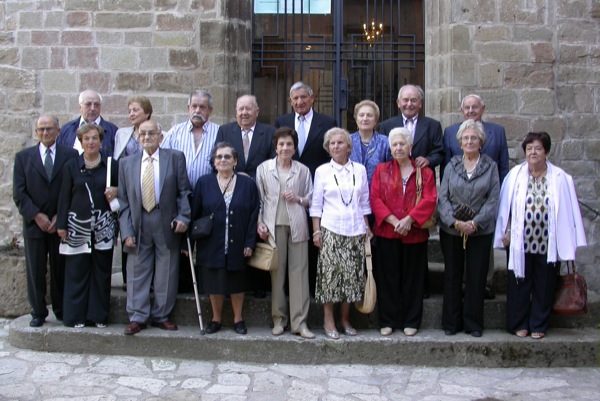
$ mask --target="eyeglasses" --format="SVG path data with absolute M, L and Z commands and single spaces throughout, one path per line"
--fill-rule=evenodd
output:
M 215 159 L 218 160 L 224 159 L 226 160 L 230 160 L 234 157 L 233 156 L 229 154 L 224 154 L 226 155 L 215 155 Z
M 36 128 L 35 131 L 40 134 L 44 133 L 45 132 L 51 132 L 55 130 L 57 128 L 53 127 L 38 127 L 40 128 Z
M 480 141 L 480 138 L 476 136 L 463 136 L 461 140 L 463 141 L 461 142 L 476 142 Z
M 80 103 L 87 108 L 94 106 L 96 108 L 97 108 L 101 107 L 101 103 L 97 102 L 83 102 L 85 103 Z
M 143 136 L 151 137 L 151 138 L 159 134 L 158 132 L 150 131 L 140 131 L 139 133 L 139 137 L 145 137 Z

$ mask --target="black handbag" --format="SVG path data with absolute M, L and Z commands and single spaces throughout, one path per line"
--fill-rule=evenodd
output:
M 193 222 L 189 235 L 191 240 L 199 240 L 209 236 L 212 230 L 214 221 L 214 215 L 212 212 L 211 214 L 197 219 Z
M 460 204 L 453 213 L 453 217 L 457 220 L 465 222 L 466 221 L 472 220 L 475 215 L 477 214 L 475 211 L 465 204 Z

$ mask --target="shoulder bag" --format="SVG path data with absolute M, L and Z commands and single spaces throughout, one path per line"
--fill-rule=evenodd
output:
M 214 212 L 209 215 L 204 216 L 193 221 L 191 226 L 189 235 L 190 239 L 196 241 L 208 237 L 212 231 L 213 226 L 214 222 Z M 231 179 L 230 179 L 222 193 L 221 201 L 224 200 L 224 195 L 233 179 L 233 174 Z M 221 202 L 218 203 L 219 206 Z
M 365 288 L 363 298 L 361 301 L 354 303 L 355 307 L 360 313 L 368 314 L 374 311 L 377 298 L 377 293 L 376 286 L 372 271 L 372 255 L 370 242 L 369 238 L 365 235 L 365 254 L 367 270 L 367 276 L 365 284 Z
M 587 299 L 587 284 L 584 277 L 577 273 L 574 261 L 567 261 L 567 274 L 559 277 L 555 299 L 552 310 L 553 314 L 566 315 L 574 316 L 586 314 L 588 312 Z M 572 265 L 572 272 L 568 269 Z
M 266 242 L 257 242 L 254 250 L 252 254 L 248 259 L 248 265 L 263 271 L 272 271 L 278 269 L 278 253 L 276 245 L 273 238 L 270 233 Z
M 419 203 L 422 198 L 422 179 L 421 168 L 417 166 L 416 173 L 416 182 L 417 194 L 416 199 L 415 206 Z M 434 211 L 430 217 L 419 228 L 427 229 L 432 227 L 436 225 L 438 216 L 437 204 Z

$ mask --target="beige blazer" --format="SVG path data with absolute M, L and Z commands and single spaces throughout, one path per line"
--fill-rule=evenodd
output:
M 258 222 L 265 224 L 271 234 L 275 233 L 275 224 L 277 205 L 281 198 L 280 191 L 280 185 L 277 167 L 277 156 L 260 164 L 257 169 L 256 180 L 260 196 L 260 208 Z M 292 160 L 292 165 L 286 181 L 286 188 L 302 198 L 310 205 L 313 189 L 312 179 L 309 169 L 304 165 L 298 161 Z M 293 243 L 305 241 L 309 239 L 307 208 L 304 207 L 297 203 L 286 202 L 286 207 L 288 212 L 290 223 L 290 229 Z

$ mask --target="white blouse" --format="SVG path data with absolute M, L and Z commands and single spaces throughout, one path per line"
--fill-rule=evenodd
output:
M 347 236 L 355 236 L 365 234 L 366 228 L 364 216 L 371 214 L 369 199 L 369 191 L 366 168 L 361 164 L 350 161 L 343 166 L 332 160 L 318 167 L 315 173 L 313 195 L 310 210 L 310 217 L 321 217 L 321 226 L 337 234 Z

